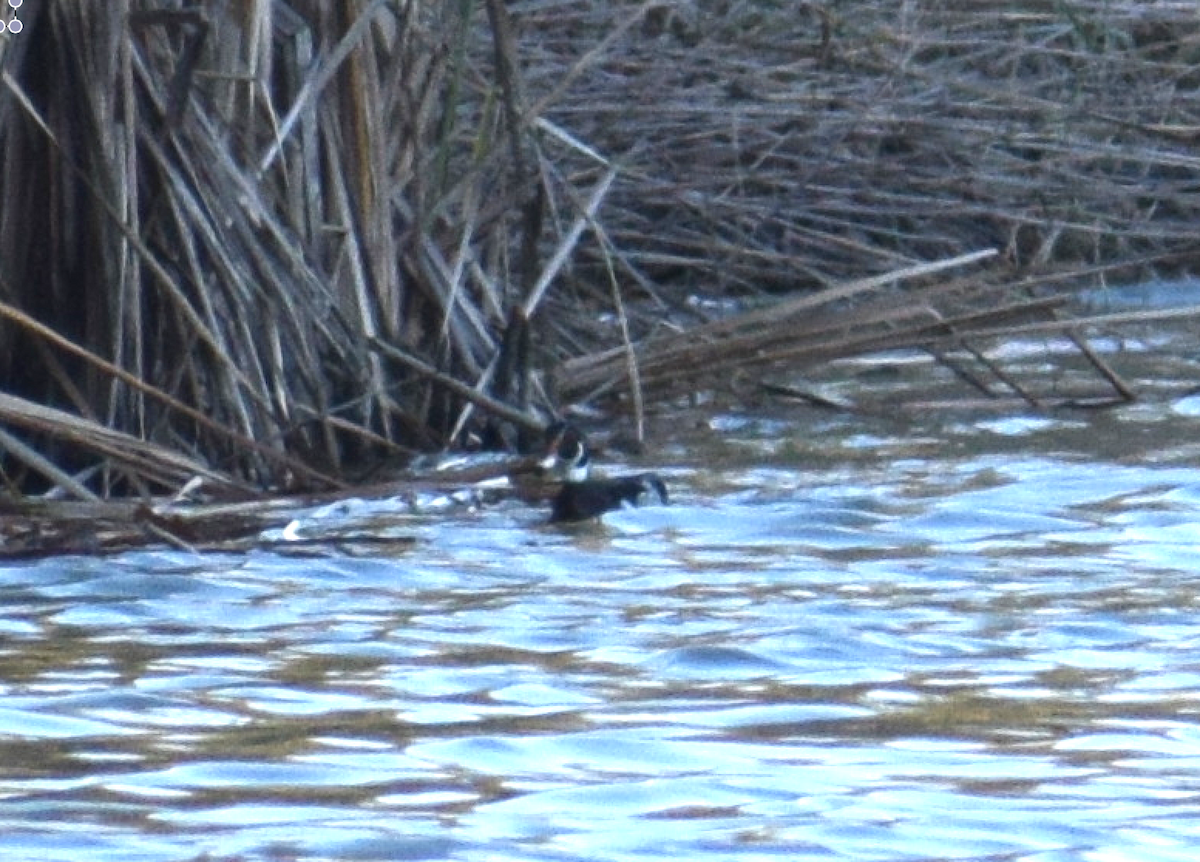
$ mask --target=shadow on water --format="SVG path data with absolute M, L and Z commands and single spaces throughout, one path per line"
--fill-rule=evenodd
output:
M 518 503 L 388 526 L 407 539 L 390 550 L 341 548 L 326 555 L 131 553 L 112 558 L 64 557 L 1 568 L 0 847 L 8 860 L 266 859 L 752 859 L 1191 860 L 1200 841 L 1200 621 L 1195 556 L 1200 490 L 1192 399 L 1170 397 L 1103 412 L 1029 415 L 942 413 L 900 421 L 808 411 L 717 414 L 658 454 L 678 505 L 611 514 L 604 524 L 560 531 Z M 314 528 L 359 530 L 390 515 L 366 503 Z

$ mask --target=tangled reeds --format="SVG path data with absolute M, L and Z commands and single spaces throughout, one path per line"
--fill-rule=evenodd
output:
M 211 7 L 171 2 L 49 0 L 22 10 L 22 33 L 0 36 L 0 447 L 11 494 L 53 487 L 72 497 L 172 493 L 187 475 L 205 475 L 212 493 L 337 487 L 368 460 L 454 444 L 466 428 L 534 428 L 563 401 L 629 395 L 635 410 L 737 368 L 796 367 L 895 345 L 930 346 L 966 331 L 993 336 L 1019 324 L 1061 325 L 1061 297 L 1077 286 L 1194 266 L 1200 129 L 1200 20 L 1188 2 L 1033 0 L 1008 5 L 856 2 L 769 4 L 714 0 L 589 3 L 578 0 L 345 0 L 237 0 Z M 711 299 L 780 307 L 722 323 L 696 312 Z M 1000 252 L 968 273 L 930 274 L 981 249 Z

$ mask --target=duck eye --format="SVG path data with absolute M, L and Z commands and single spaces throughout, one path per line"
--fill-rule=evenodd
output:
M 581 440 L 576 437 L 571 436 L 563 439 L 558 450 L 558 455 L 561 460 L 569 462 L 577 462 L 583 458 L 585 450 Z

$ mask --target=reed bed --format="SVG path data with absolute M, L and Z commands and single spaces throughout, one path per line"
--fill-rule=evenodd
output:
M 1200 126 L 1200 22 L 1191 3 L 1040 0 L 1007 4 L 840 2 L 497 0 L 236 0 L 212 6 L 142 0 L 46 0 L 22 11 L 22 34 L 0 37 L 0 448 L 10 495 L 51 488 L 75 498 L 174 493 L 190 474 L 219 496 L 342 487 L 372 460 L 459 444 L 468 430 L 533 430 L 569 402 L 620 403 L 638 412 L 748 369 L 792 369 L 903 344 L 936 351 L 1034 324 L 1085 334 L 1087 321 L 1064 321 L 1064 298 L 1077 288 L 1195 266 Z M 723 323 L 702 311 L 715 302 L 750 310 Z M 1120 393 L 1115 371 L 1094 367 Z
M 1000 250 L 992 282 L 1026 285 L 1032 275 L 1054 276 L 1053 289 L 1190 268 L 1194 264 L 1200 36 L 1193 8 L 1183 3 L 1054 2 L 1013 4 L 827 3 L 800 4 L 786 16 L 767 12 L 761 3 L 679 5 L 646 21 L 640 42 L 627 48 L 616 71 L 580 78 L 572 104 L 548 116 L 621 157 L 624 169 L 605 207 L 604 232 L 628 285 L 651 285 L 656 299 L 672 303 L 671 284 L 704 296 L 755 295 L 821 288 L 983 248 Z M 559 3 L 536 23 L 540 29 L 565 12 Z M 578 337 L 596 351 L 608 346 L 589 341 L 585 326 Z M 638 336 L 657 324 L 653 308 Z

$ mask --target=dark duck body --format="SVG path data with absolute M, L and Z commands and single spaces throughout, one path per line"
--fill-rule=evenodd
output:
M 550 522 L 577 522 L 599 517 L 604 513 L 629 506 L 639 506 L 656 503 L 667 504 L 669 500 L 667 491 L 662 480 L 652 472 L 635 476 L 610 479 L 594 479 L 581 482 L 566 482 L 552 501 Z
M 599 517 L 607 512 L 630 506 L 641 506 L 655 503 L 668 504 L 669 498 L 664 482 L 655 473 L 644 473 L 626 477 L 608 478 L 590 478 L 590 455 L 584 434 L 572 426 L 559 422 L 551 425 L 546 432 L 549 453 L 543 463 L 563 484 L 552 502 L 550 521 L 554 523 L 583 521 Z

